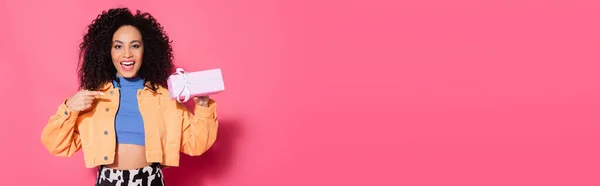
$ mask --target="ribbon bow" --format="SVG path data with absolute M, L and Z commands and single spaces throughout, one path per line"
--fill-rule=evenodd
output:
M 183 77 L 183 81 L 182 90 L 180 91 L 179 92 L 177 99 L 178 102 L 180 103 L 187 102 L 191 96 L 191 91 L 189 85 L 187 81 L 187 72 L 182 68 L 177 68 L 175 74 L 181 75 Z M 181 97 L 182 96 L 184 96 L 184 100 L 182 102 Z

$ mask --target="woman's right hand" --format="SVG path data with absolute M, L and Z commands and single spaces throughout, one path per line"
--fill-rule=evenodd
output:
M 69 109 L 76 111 L 82 111 L 87 109 L 90 108 L 93 102 L 97 97 L 95 96 L 100 96 L 105 94 L 103 92 L 95 91 L 82 90 L 78 92 L 73 96 L 67 100 L 66 104 Z

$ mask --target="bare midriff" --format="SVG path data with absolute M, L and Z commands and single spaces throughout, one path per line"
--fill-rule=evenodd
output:
M 123 170 L 128 170 L 141 168 L 152 164 L 147 162 L 145 154 L 145 147 L 143 146 L 131 144 L 117 144 L 115 160 L 112 164 L 105 166 L 112 169 Z

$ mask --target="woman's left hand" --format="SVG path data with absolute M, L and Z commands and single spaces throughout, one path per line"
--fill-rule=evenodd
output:
M 198 97 L 194 97 L 195 102 L 200 106 L 207 107 L 208 107 L 209 99 L 210 101 L 209 96 L 202 96 Z

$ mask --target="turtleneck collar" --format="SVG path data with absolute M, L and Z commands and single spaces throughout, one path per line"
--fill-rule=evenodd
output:
M 126 78 L 119 75 L 116 75 L 117 79 L 113 80 L 113 83 L 115 87 L 122 88 L 143 88 L 144 86 L 144 80 L 138 76 L 130 78 Z

